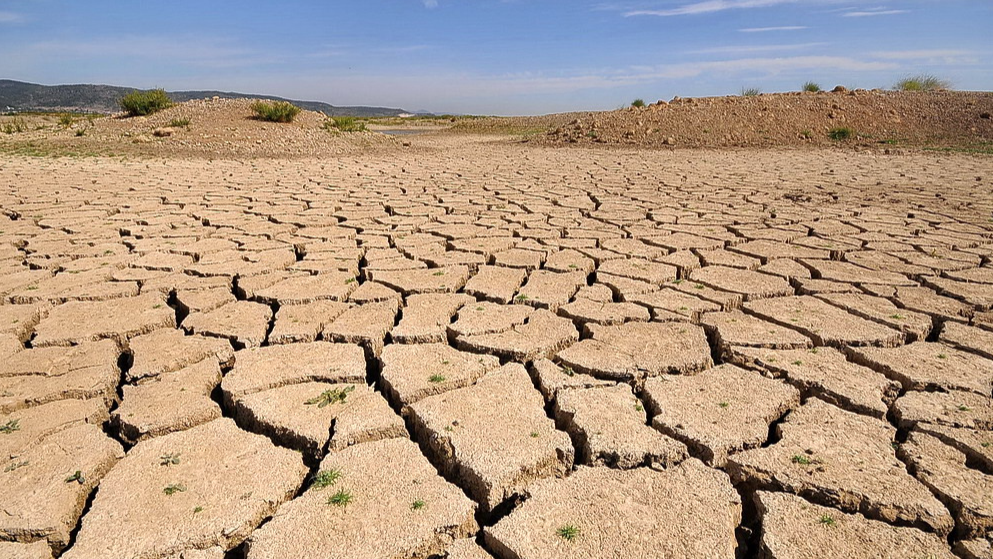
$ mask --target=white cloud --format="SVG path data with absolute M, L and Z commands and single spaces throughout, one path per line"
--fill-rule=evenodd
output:
M 933 49 L 929 50 L 914 50 L 892 51 L 878 51 L 870 53 L 872 57 L 890 60 L 917 60 L 924 59 L 969 56 L 979 54 L 972 51 L 963 50 L 941 49 Z
M 675 8 L 655 10 L 648 9 L 642 10 L 631 10 L 624 13 L 624 17 L 643 16 L 659 16 L 663 17 L 711 13 L 734 9 L 761 8 L 796 2 L 800 0 L 707 0 L 688 4 Z
M 876 9 L 871 9 L 859 11 L 850 11 L 842 14 L 842 17 L 869 17 L 876 16 L 895 15 L 908 13 L 908 10 L 890 9 L 874 8 Z
M 12 12 L 4 11 L 0 11 L 0 23 L 19 23 L 24 21 L 24 17 L 22 15 Z
M 765 27 L 747 28 L 739 29 L 739 32 L 746 33 L 758 33 L 780 31 L 793 31 L 810 29 L 806 26 L 777 26 L 775 27 Z
M 422 0 L 424 7 L 429 9 L 433 9 L 438 8 L 439 4 L 438 0 Z
M 775 45 L 749 45 L 727 46 L 688 51 L 685 51 L 690 54 L 735 54 L 758 53 L 783 52 L 788 51 L 800 50 L 827 45 L 829 43 L 819 42 L 812 42 L 810 43 Z

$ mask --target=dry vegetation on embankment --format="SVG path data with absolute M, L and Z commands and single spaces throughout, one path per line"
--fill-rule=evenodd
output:
M 524 135 L 527 142 L 543 145 L 615 145 L 637 147 L 743 147 L 861 145 L 950 148 L 987 153 L 993 152 L 993 92 L 911 92 L 854 90 L 834 92 L 804 92 L 704 98 L 676 98 L 669 102 L 662 101 L 640 108 L 631 107 L 613 111 L 558 114 L 538 117 L 501 118 L 460 121 L 453 130 L 474 133 L 505 131 Z M 832 131 L 845 130 L 851 132 L 847 140 L 832 139 Z

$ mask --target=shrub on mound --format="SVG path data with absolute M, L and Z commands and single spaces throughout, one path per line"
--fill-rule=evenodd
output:
M 289 123 L 300 113 L 302 109 L 288 102 L 284 101 L 267 102 L 265 101 L 257 101 L 251 104 L 251 109 L 259 120 L 270 122 Z
M 363 132 L 367 130 L 365 123 L 359 121 L 354 117 L 343 116 L 339 117 L 331 117 L 324 122 L 324 128 L 331 132 Z
M 119 100 L 119 107 L 129 116 L 142 116 L 149 115 L 167 108 L 172 105 L 172 101 L 163 89 L 156 89 L 147 91 L 135 91 L 126 95 Z
M 935 76 L 927 74 L 920 74 L 922 75 L 908 77 L 901 80 L 896 84 L 896 89 L 902 91 L 934 91 L 950 88 L 950 83 Z

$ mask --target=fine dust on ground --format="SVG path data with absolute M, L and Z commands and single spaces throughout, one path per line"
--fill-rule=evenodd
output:
M 159 157 L 4 157 L 0 161 L 0 504 L 0 555 L 7 557 L 279 558 L 293 556 L 423 558 L 771 557 L 990 557 L 993 528 L 993 185 L 989 156 L 824 149 L 651 150 L 541 147 L 502 137 L 433 133 L 401 140 L 331 138 L 344 148 L 310 155 L 238 158 L 251 139 L 212 159 L 178 148 Z M 283 138 L 288 146 L 305 143 L 307 120 Z M 182 131 L 150 145 L 183 139 Z M 104 128 L 138 124 L 107 120 Z

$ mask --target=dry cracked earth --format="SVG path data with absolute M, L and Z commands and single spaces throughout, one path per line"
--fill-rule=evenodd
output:
M 538 148 L 445 137 L 417 140 L 411 149 L 316 160 L 51 159 L 6 157 L 0 165 L 0 556 L 11 558 L 485 558 L 828 557 L 993 558 L 993 200 L 990 158 L 919 154 L 892 156 L 836 150 L 671 152 Z

